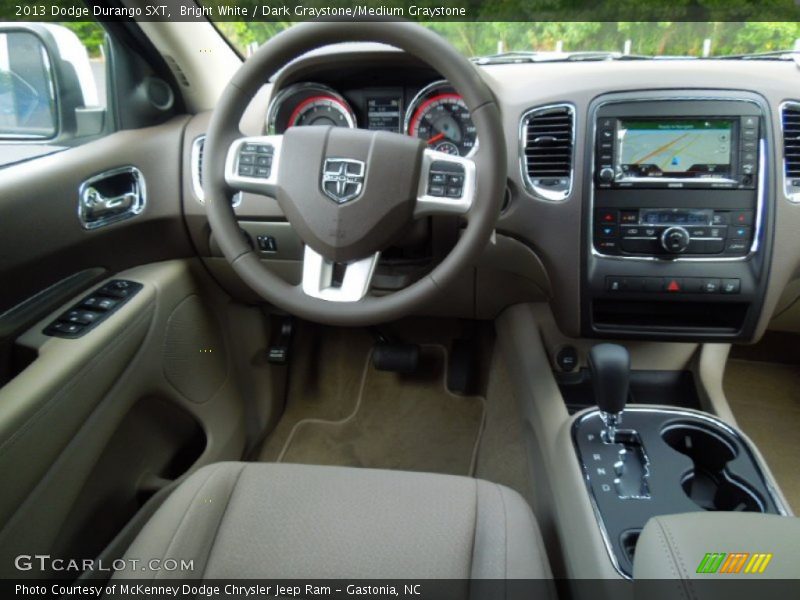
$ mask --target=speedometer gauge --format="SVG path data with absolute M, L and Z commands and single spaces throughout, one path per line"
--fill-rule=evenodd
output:
M 281 134 L 290 127 L 297 126 L 315 125 L 356 128 L 356 118 L 348 102 L 339 94 L 327 86 L 314 83 L 302 83 L 290 86 L 280 91 L 271 102 L 268 112 L 267 121 L 267 131 L 272 134 Z
M 354 119 L 348 106 L 337 98 L 330 95 L 318 95 L 306 99 L 297 105 L 289 117 L 288 126 L 317 125 L 324 125 L 344 127 L 354 127 Z
M 412 101 L 406 114 L 405 130 L 408 135 L 425 140 L 429 148 L 450 154 L 464 156 L 472 154 L 477 146 L 477 131 L 463 98 L 445 81 L 438 81 L 422 89 Z

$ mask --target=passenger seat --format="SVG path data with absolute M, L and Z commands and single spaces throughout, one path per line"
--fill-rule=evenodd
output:
M 307 465 L 232 462 L 212 464 L 197 471 L 178 487 L 148 522 L 126 554 L 127 559 L 139 559 L 138 568 L 115 572 L 116 579 L 242 579 L 329 579 L 543 579 L 552 577 L 539 530 L 530 508 L 518 493 L 500 485 L 470 478 L 435 474 Z M 193 560 L 193 570 L 148 570 L 148 560 Z

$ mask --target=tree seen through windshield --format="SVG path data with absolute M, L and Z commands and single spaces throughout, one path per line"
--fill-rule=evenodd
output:
M 800 23 L 790 22 L 581 22 L 476 22 L 430 22 L 425 24 L 444 36 L 467 56 L 479 56 L 511 51 L 607 51 L 660 56 L 693 56 L 738 54 L 793 49 L 800 38 Z M 217 22 L 216 26 L 242 54 L 246 55 L 249 48 L 262 43 L 281 30 L 289 27 L 292 23 L 276 22 Z

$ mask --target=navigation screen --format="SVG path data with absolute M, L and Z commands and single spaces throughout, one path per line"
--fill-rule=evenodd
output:
M 401 133 L 401 102 L 400 98 L 383 96 L 384 97 L 373 97 L 367 99 L 367 111 L 368 129 L 375 131 L 388 131 L 396 133 Z
M 617 161 L 616 176 L 618 180 L 648 178 L 665 178 L 688 179 L 706 178 L 727 179 L 731 177 L 731 163 L 733 128 L 733 121 L 729 119 L 690 119 L 652 120 L 620 120 L 617 128 L 616 153 Z

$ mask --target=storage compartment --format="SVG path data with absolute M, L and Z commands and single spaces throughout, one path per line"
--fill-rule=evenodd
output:
M 11 350 L 9 366 L 6 377 L 0 377 L 0 387 L 9 381 L 21 373 L 37 359 L 39 355 L 36 350 L 15 343 Z
M 735 480 L 726 466 L 737 457 L 736 443 L 726 439 L 722 434 L 695 424 L 677 423 L 669 426 L 662 431 L 662 437 L 669 446 L 692 460 L 693 468 L 681 478 L 681 486 L 688 497 L 704 510 L 715 511 L 739 511 L 764 512 L 763 503 L 753 489 L 745 483 Z
M 690 371 L 658 371 L 643 370 L 630 372 L 630 389 L 627 404 L 666 405 L 687 408 L 700 409 L 701 407 L 693 375 Z M 590 370 L 582 369 L 576 373 L 554 373 L 568 411 L 572 414 L 595 405 L 595 400 Z
M 595 328 L 601 330 L 605 328 L 612 329 L 646 330 L 653 331 L 663 330 L 668 331 L 735 333 L 742 329 L 747 314 L 748 304 L 736 302 L 663 302 L 627 301 L 599 299 L 592 302 L 592 317 Z
M 155 397 L 147 397 L 137 402 L 123 419 L 93 469 L 55 545 L 56 555 L 87 558 L 96 557 L 154 493 L 187 472 L 204 451 L 206 444 L 206 436 L 196 419 L 174 403 Z
M 632 570 L 634 559 L 636 546 L 642 530 L 637 528 L 635 529 L 628 530 L 622 533 L 620 537 L 620 545 L 622 549 L 624 558 L 626 559 Z

